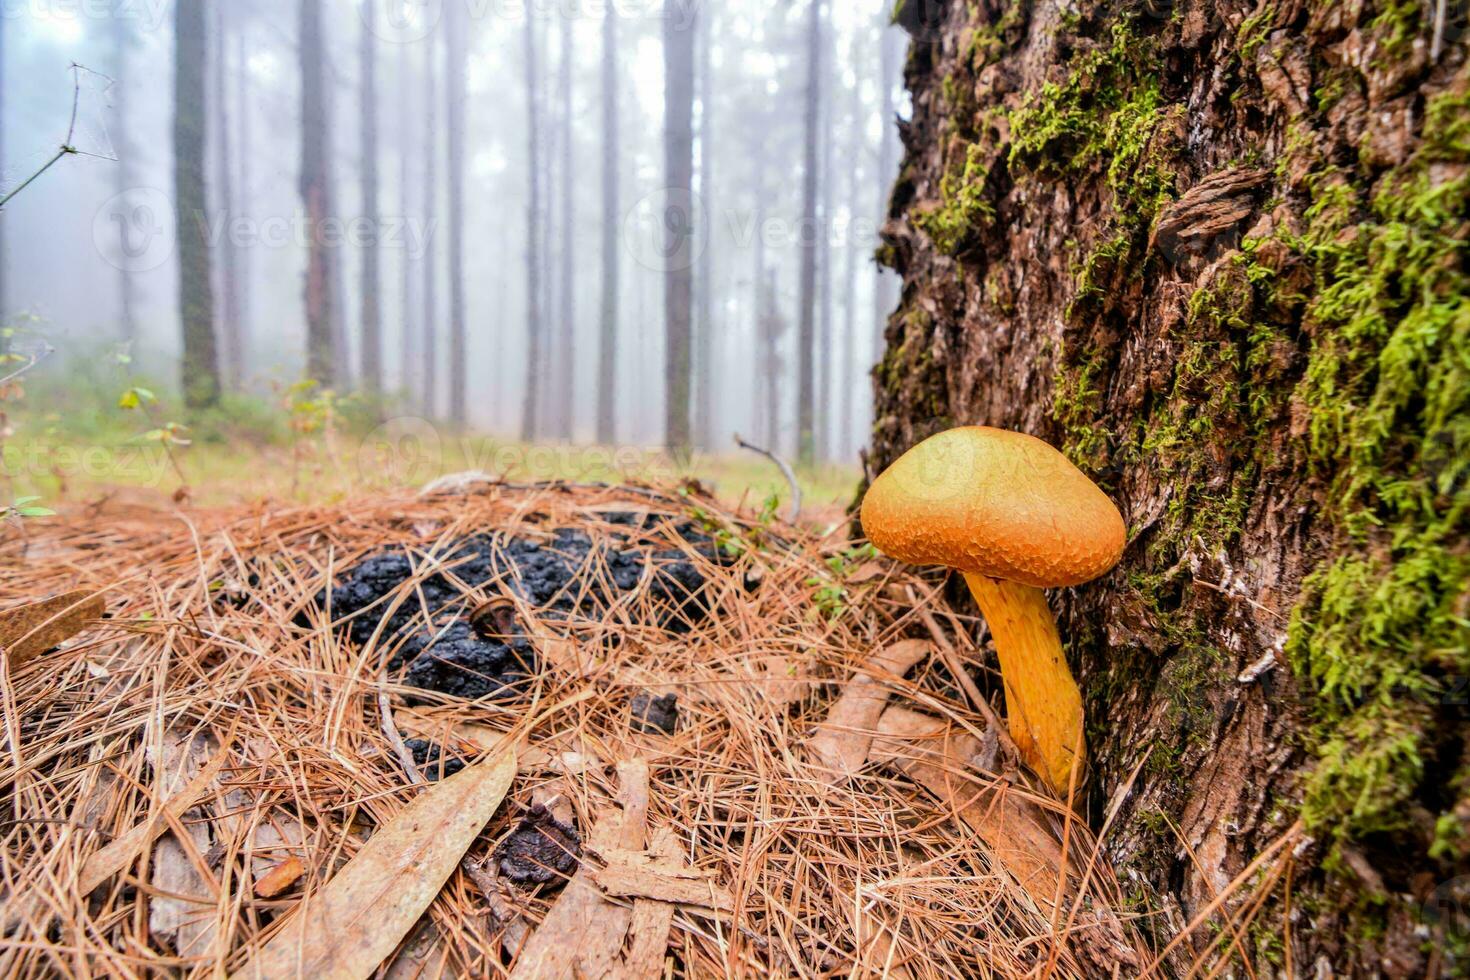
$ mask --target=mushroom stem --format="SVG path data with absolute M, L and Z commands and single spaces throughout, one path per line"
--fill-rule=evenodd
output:
M 1079 784 L 1085 762 L 1082 699 L 1068 666 L 1054 619 L 1042 589 L 972 573 L 965 573 L 966 582 L 987 621 L 995 643 L 1005 689 L 1009 731 L 1024 761 L 1047 783 L 1054 793 L 1065 799 L 1075 766 Z

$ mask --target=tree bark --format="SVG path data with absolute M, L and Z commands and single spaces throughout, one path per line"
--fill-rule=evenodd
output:
M 1250 962 L 1257 974 L 1423 976 L 1462 970 L 1470 866 L 1464 618 L 1470 587 L 1470 482 L 1465 479 L 1470 303 L 1463 233 L 1470 219 L 1470 146 L 1463 137 L 1470 78 L 1463 38 L 1435 29 L 1434 6 L 1180 0 L 1170 5 L 1041 0 L 1036 5 L 909 1 L 902 15 L 915 36 L 906 76 L 915 107 L 882 254 L 905 282 L 875 381 L 874 473 L 930 433 L 961 423 L 1028 431 L 1062 448 L 1117 501 L 1130 530 L 1121 566 L 1098 581 L 1050 596 L 1085 700 L 1092 770 L 1084 807 L 1094 827 L 1111 821 L 1106 853 L 1162 940 L 1199 915 L 1183 956 Z M 1239 888 L 1229 884 L 1276 841 L 1290 843 Z
M 693 112 L 696 15 L 693 7 L 685 9 L 666 0 L 663 15 L 663 45 L 665 65 L 665 183 L 669 197 L 664 224 L 667 234 L 665 249 L 665 446 L 676 460 L 687 460 L 691 450 L 691 419 L 692 247 L 691 233 L 696 219 L 693 192 Z
M 307 326 L 307 376 L 325 386 L 331 387 L 337 380 L 338 353 L 336 347 L 335 314 L 335 256 L 324 240 L 323 231 L 334 211 L 327 171 L 330 143 L 326 99 L 321 0 L 301 0 L 299 41 L 302 88 L 302 156 L 300 188 L 308 224 L 309 237 L 305 303 Z
M 446 32 L 446 88 L 448 108 L 449 170 L 449 213 L 450 224 L 449 247 L 450 301 L 450 418 L 457 426 L 466 424 L 467 336 L 464 267 L 464 190 L 466 81 L 469 20 L 462 5 L 452 3 L 447 7 Z
M 619 226 L 620 133 L 618 88 L 618 18 L 616 5 L 608 4 L 604 14 L 601 76 L 603 145 L 602 178 L 603 216 L 602 233 L 602 285 L 599 344 L 596 440 L 601 445 L 612 445 L 617 437 L 617 354 L 619 327 L 620 271 Z
M 195 411 L 218 404 L 220 389 L 207 214 L 206 161 L 207 111 L 206 104 L 207 36 L 205 0 L 178 0 L 175 10 L 174 175 L 179 263 L 179 296 L 183 351 L 181 385 L 186 406 Z
M 419 340 L 419 377 L 422 385 L 418 400 L 420 411 L 430 418 L 435 417 L 438 411 L 439 365 L 438 259 L 435 244 L 437 235 L 426 236 L 422 261 L 423 322 Z M 436 32 L 424 40 L 425 107 L 423 156 L 424 164 L 423 200 L 425 220 L 428 227 L 438 227 L 438 164 L 440 143 L 437 120 L 439 111 L 436 76 Z
M 810 0 L 807 46 L 807 85 L 804 115 L 804 160 L 803 165 L 797 373 L 797 437 L 799 462 L 809 465 L 814 462 L 816 453 L 816 375 L 815 371 L 818 261 L 819 257 L 819 125 L 823 74 L 822 41 L 824 34 L 824 0 Z
M 528 175 L 526 268 L 527 282 L 527 356 L 521 429 L 521 440 L 529 443 L 536 439 L 540 430 L 538 411 L 541 375 L 543 330 L 542 315 L 541 253 L 542 217 L 541 185 L 542 173 L 540 125 L 541 121 L 537 43 L 534 13 L 528 9 L 525 22 L 524 51 L 526 78 L 528 151 L 527 164 Z
M 359 110 L 360 145 L 362 172 L 363 218 L 368 230 L 368 237 L 363 246 L 361 278 L 361 377 L 364 391 L 375 407 L 381 397 L 383 386 L 381 304 L 379 182 L 379 151 L 377 73 L 376 4 L 369 2 L 363 6 L 359 54 L 361 78 Z

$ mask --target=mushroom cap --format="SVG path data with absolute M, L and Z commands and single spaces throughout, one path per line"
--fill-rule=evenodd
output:
M 1126 528 L 1118 509 L 1090 479 L 1051 445 L 1029 435 L 976 425 L 944 431 L 914 446 L 877 478 L 866 493 L 861 510 L 862 526 L 871 543 L 890 557 L 915 564 L 935 564 L 1041 588 L 1077 585 L 1102 575 L 1118 563 L 1126 541 Z

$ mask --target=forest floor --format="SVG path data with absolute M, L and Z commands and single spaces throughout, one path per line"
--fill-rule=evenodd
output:
M 15 527 L 0 547 L 0 605 L 33 611 L 0 616 L 5 733 L 0 779 L 8 819 L 0 830 L 0 975 L 356 973 L 387 963 L 386 976 L 674 975 L 1123 976 L 1178 973 L 1147 944 L 1165 921 L 1118 886 L 1091 831 L 1016 768 L 987 699 L 962 663 L 979 664 L 973 623 L 944 604 L 940 579 L 891 564 L 845 538 L 847 525 L 793 527 L 762 506 L 734 507 L 700 489 L 496 484 L 438 493 L 384 492 L 328 503 L 269 502 L 163 508 L 106 496 Z M 1226 939 L 1251 925 L 1231 916 Z

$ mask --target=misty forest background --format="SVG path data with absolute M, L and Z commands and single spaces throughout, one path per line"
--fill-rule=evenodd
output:
M 405 413 L 521 441 L 662 446 L 674 453 L 731 452 L 734 432 L 807 463 L 855 459 L 871 427 L 870 373 L 898 282 L 872 260 L 898 161 L 905 35 L 889 23 L 887 0 L 847 4 L 769 0 L 560 0 L 526 4 L 478 0 L 95 0 L 28 0 L 0 16 L 0 186 L 8 194 L 57 154 L 79 92 L 70 153 L 0 211 L 0 303 L 14 351 L 56 349 L 33 372 L 30 411 L 76 412 L 92 394 L 111 404 L 120 373 L 155 385 L 192 417 L 275 401 L 304 377 L 371 406 L 378 415 Z

